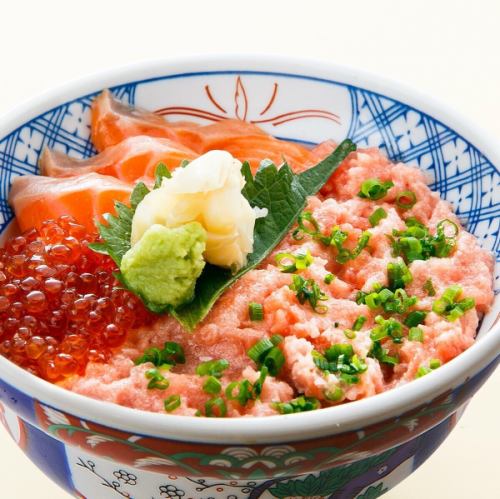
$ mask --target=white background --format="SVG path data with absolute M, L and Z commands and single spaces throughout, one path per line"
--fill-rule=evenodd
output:
M 11 0 L 2 4 L 0 35 L 0 114 L 8 111 L 24 100 L 58 84 L 99 70 L 140 60 L 186 54 L 234 52 L 277 53 L 313 57 L 364 68 L 411 85 L 446 102 L 500 139 L 500 1 L 421 0 L 412 2 L 392 0 L 362 1 L 273 0 L 225 1 L 113 1 L 33 1 Z M 450 438 L 416 473 L 384 497 L 395 499 L 487 498 L 500 496 L 498 481 L 499 413 L 500 369 L 472 402 Z M 4 431 L 0 429 L 0 499 L 61 499 L 69 497 L 51 483 L 17 450 Z

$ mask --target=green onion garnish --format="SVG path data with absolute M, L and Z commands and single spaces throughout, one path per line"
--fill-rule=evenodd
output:
M 403 231 L 393 230 L 391 238 L 394 256 L 402 256 L 408 263 L 417 260 L 426 260 L 433 256 L 438 257 L 446 257 L 450 255 L 456 246 L 456 239 L 459 230 L 457 224 L 451 221 L 446 219 L 439 222 L 436 227 L 436 233 L 434 236 L 430 235 L 429 230 L 414 218 L 408 218 L 405 222 L 408 228 Z
M 321 236 L 321 232 L 320 227 L 318 223 L 315 219 L 311 212 L 305 211 L 300 214 L 297 221 L 298 225 L 298 229 L 293 232 L 292 237 L 296 240 L 302 240 L 304 236 L 303 234 L 307 234 L 313 236 L 313 238 L 317 238 Z
M 185 364 L 185 355 L 182 346 L 174 342 L 165 342 L 164 346 L 162 349 L 154 347 L 146 350 L 143 355 L 136 359 L 134 362 L 137 365 L 150 362 L 157 367 L 164 365 L 168 365 Z
M 383 219 L 387 218 L 387 212 L 382 207 L 378 207 L 368 218 L 368 219 L 372 227 L 373 227 L 377 226 L 379 222 Z
M 356 332 L 350 329 L 347 329 L 343 331 L 343 332 L 346 338 L 351 339 L 355 339 L 356 337 Z
M 441 365 L 441 361 L 438 359 L 431 359 L 429 362 L 429 367 L 424 366 L 420 366 L 417 372 L 415 378 L 419 378 L 428 374 L 433 370 L 438 369 Z
M 247 380 L 240 381 L 234 381 L 229 384 L 226 388 L 225 393 L 228 400 L 237 400 L 241 406 L 245 406 L 249 400 L 253 400 L 254 396 L 252 391 L 252 387 L 251 383 Z M 261 385 L 260 389 L 263 387 Z
M 318 305 L 318 302 L 328 300 L 328 296 L 324 293 L 316 282 L 312 279 L 305 280 L 302 276 L 296 274 L 292 276 L 292 284 L 289 285 L 289 288 L 296 293 L 296 297 L 301 304 L 303 304 L 307 301 L 315 312 L 320 313 L 326 313 L 327 309 L 326 305 Z
M 335 276 L 333 274 L 329 273 L 325 275 L 324 279 L 324 283 L 327 284 L 331 284 L 335 278 Z
M 295 254 L 289 253 L 280 253 L 276 254 L 275 259 L 278 265 L 279 270 L 285 273 L 292 273 L 298 270 L 303 270 L 310 266 L 313 262 L 313 257 L 308 249 L 305 254 L 299 253 Z
M 267 377 L 269 371 L 266 365 L 263 365 L 260 370 L 260 374 L 258 380 L 254 383 L 253 388 L 253 392 L 256 397 L 259 397 L 262 391 L 265 380 Z
M 380 362 L 392 365 L 396 365 L 399 364 L 399 360 L 397 357 L 388 355 L 388 350 L 382 347 L 379 341 L 374 341 L 371 349 L 368 355 L 369 356 L 376 359 Z
M 274 335 L 271 339 L 264 338 L 255 344 L 247 351 L 247 355 L 259 366 L 267 367 L 266 368 L 270 375 L 275 376 L 278 374 L 285 362 L 285 358 L 280 348 L 276 346 L 282 341 L 282 337 L 278 335 Z
M 215 395 L 216 394 L 218 394 L 221 390 L 221 384 L 219 380 L 215 377 L 213 376 L 209 376 L 205 382 L 204 381 L 203 388 L 204 392 Z
M 263 338 L 255 344 L 247 351 L 247 355 L 257 364 L 260 364 L 265 356 L 274 346 L 273 342 L 267 338 Z
M 279 372 L 283 366 L 285 362 L 285 358 L 281 350 L 277 347 L 272 347 L 267 353 L 264 358 L 262 362 L 263 366 L 267 367 L 268 371 L 271 376 L 277 376 Z
M 229 367 L 229 362 L 225 359 L 220 359 L 218 360 L 212 360 L 201 363 L 196 367 L 196 373 L 200 376 L 213 376 L 219 379 L 222 375 L 223 371 Z
M 427 313 L 423 311 L 413 311 L 408 314 L 408 315 L 404 321 L 404 324 L 409 327 L 413 327 L 423 323 L 425 320 Z
M 344 396 L 344 391 L 339 387 L 335 387 L 334 391 L 329 391 L 324 393 L 326 399 L 333 402 L 337 402 L 341 400 Z
M 400 208 L 406 210 L 412 208 L 416 204 L 417 200 L 416 196 L 414 192 L 410 190 L 405 190 L 398 194 L 396 198 L 396 205 Z
M 167 412 L 171 412 L 178 408 L 181 404 L 181 397 L 178 395 L 172 395 L 165 399 L 164 402 L 164 407 Z
M 435 296 L 436 294 L 432 281 L 432 279 L 428 278 L 424 284 L 423 286 L 423 290 L 426 291 L 427 295 L 430 296 Z
M 147 386 L 148 389 L 155 389 L 164 390 L 168 388 L 170 383 L 159 371 L 160 370 L 156 369 L 149 369 L 145 374 L 146 378 L 150 380 Z
M 403 328 L 402 324 L 393 318 L 385 319 L 381 316 L 377 316 L 374 321 L 379 325 L 372 329 L 370 336 L 373 342 L 379 341 L 383 339 L 388 337 L 392 338 L 394 343 L 401 343 L 403 336 Z
M 408 268 L 404 262 L 390 262 L 387 267 L 388 278 L 389 284 L 389 289 L 393 291 L 399 288 L 404 288 L 408 284 L 412 282 L 413 278 Z
M 424 334 L 423 330 L 419 327 L 412 327 L 409 329 L 408 336 L 408 340 L 410 341 L 414 341 L 423 342 L 424 340 Z
M 205 415 L 208 417 L 225 417 L 227 414 L 227 408 L 225 402 L 222 398 L 218 397 L 219 398 L 215 398 L 208 400 L 205 404 Z
M 348 234 L 337 226 L 333 227 L 329 236 L 322 235 L 318 222 L 315 219 L 311 212 L 303 212 L 298 219 L 299 228 L 294 231 L 293 236 L 296 240 L 302 240 L 305 233 L 327 246 L 335 246 L 338 253 L 336 257 L 337 262 L 343 264 L 350 260 L 355 259 L 368 244 L 371 234 L 366 231 L 361 234 L 354 249 L 350 250 L 343 247 L 344 242 L 348 239 Z M 286 262 L 280 266 L 283 272 L 293 272 L 301 266 L 305 269 L 312 261 L 312 256 L 302 255 L 302 261 L 298 264 L 296 260 L 297 256 L 289 253 L 283 253 L 277 255 L 279 263 Z
M 367 366 L 365 362 L 356 355 L 351 344 L 334 344 L 325 351 L 324 355 L 314 350 L 312 353 L 313 360 L 316 366 L 322 371 L 334 373 L 340 373 L 340 378 L 346 383 L 351 384 L 359 382 L 359 375 L 367 370 Z
M 459 296 L 462 294 L 462 288 L 456 284 L 447 288 L 439 299 L 435 300 L 432 307 L 433 312 L 443 317 L 447 320 L 451 322 L 459 318 L 467 311 L 475 307 L 475 299 L 468 297 L 458 301 Z
M 360 192 L 358 192 L 358 196 L 365 199 L 376 200 L 383 198 L 387 193 L 390 188 L 394 186 L 394 183 L 391 181 L 383 182 L 376 178 L 365 180 L 361 185 Z
M 431 371 L 431 369 L 429 368 L 424 366 L 420 366 L 418 369 L 415 377 L 418 378 L 422 377 L 430 373 Z
M 311 397 L 300 396 L 288 402 L 273 403 L 273 407 L 282 414 L 289 414 L 309 411 L 314 410 L 320 408 L 320 403 L 318 399 Z
M 441 361 L 438 359 L 431 359 L 429 363 L 429 367 L 434 370 L 435 369 L 439 368 L 441 365 Z
M 352 329 L 352 330 L 356 331 L 360 331 L 367 319 L 365 316 L 358 316 L 353 324 Z
M 264 317 L 264 313 L 262 304 L 254 302 L 250 302 L 249 305 L 249 314 L 250 320 L 255 321 L 262 321 Z

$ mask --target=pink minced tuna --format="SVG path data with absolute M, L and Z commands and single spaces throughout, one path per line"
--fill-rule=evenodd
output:
M 406 286 L 407 295 L 418 297 L 418 302 L 410 310 L 428 311 L 424 323 L 419 326 L 423 332 L 423 342 L 407 340 L 408 327 L 400 344 L 387 337 L 380 342 L 386 353 L 400 361 L 395 365 L 379 361 L 370 354 L 373 344 L 370 333 L 381 310 L 371 310 L 367 305 L 355 303 L 359 291 L 370 292 L 374 284 L 388 285 L 387 264 L 402 260 L 393 256 L 390 235 L 394 229 L 405 230 L 404 218 L 416 217 L 434 233 L 440 220 L 447 219 L 459 224 L 449 205 L 428 188 L 423 173 L 417 169 L 400 164 L 391 164 L 377 149 L 366 149 L 350 155 L 324 189 L 328 196 L 310 197 L 307 208 L 318 222 L 323 234 L 329 234 L 336 225 L 349 234 L 344 247 L 352 248 L 364 230 L 372 233 L 368 245 L 355 259 L 341 265 L 335 261 L 337 250 L 307 236 L 297 241 L 289 234 L 274 252 L 303 253 L 308 249 L 314 258 L 311 265 L 299 274 L 305 279 L 313 279 L 327 296 L 325 313 L 316 313 L 308 302 L 301 304 L 291 287 L 292 274 L 280 272 L 273 254 L 259 268 L 245 275 L 217 302 L 207 319 L 192 333 L 184 332 L 173 318 L 163 317 L 151 327 L 130 332 L 127 342 L 107 364 L 89 364 L 85 374 L 65 382 L 65 386 L 74 392 L 126 406 L 157 412 L 165 412 L 163 400 L 172 395 L 180 395 L 181 405 L 172 413 L 189 415 L 204 414 L 206 401 L 215 396 L 203 392 L 205 378 L 194 373 L 198 363 L 213 359 L 226 359 L 230 365 L 221 378 L 222 388 L 220 396 L 225 399 L 224 390 L 229 383 L 246 379 L 253 383 L 259 378 L 259 367 L 247 356 L 247 350 L 261 339 L 280 334 L 284 340 L 279 344 L 286 361 L 277 377 L 267 376 L 260 397 L 243 405 L 236 401 L 225 400 L 228 416 L 256 416 L 277 414 L 277 403 L 289 401 L 301 395 L 318 399 L 323 407 L 368 397 L 413 380 L 422 368 L 450 361 L 473 344 L 480 315 L 487 311 L 493 299 L 492 284 L 493 259 L 489 253 L 481 249 L 473 236 L 461 229 L 456 239 L 456 248 L 450 257 L 413 261 L 408 266 L 414 280 Z M 145 373 L 154 366 L 149 363 L 136 366 L 133 361 L 149 347 L 162 347 L 166 341 L 178 342 L 185 350 L 186 362 L 164 373 L 170 384 L 166 390 L 148 389 Z M 358 357 L 367 365 L 356 383 L 348 383 L 336 373 L 321 370 L 314 361 L 312 351 L 324 352 L 330 345 L 350 343 Z M 459 284 L 462 289 L 462 297 L 474 298 L 476 305 L 452 322 L 432 311 L 432 305 L 449 286 Z M 395 183 L 382 200 L 372 201 L 357 197 L 362 182 L 371 177 Z M 417 203 L 409 210 L 400 210 L 395 203 L 397 194 L 405 190 L 413 190 Z M 260 322 L 249 320 L 248 302 L 263 304 L 264 320 Z M 372 228 L 368 218 L 377 206 L 385 209 L 387 216 Z M 360 315 L 366 317 L 366 321 L 350 340 L 345 333 Z M 431 297 L 423 288 L 430 278 L 436 295 Z M 331 283 L 325 284 L 325 276 L 332 273 L 335 277 Z M 401 323 L 405 316 L 393 315 Z

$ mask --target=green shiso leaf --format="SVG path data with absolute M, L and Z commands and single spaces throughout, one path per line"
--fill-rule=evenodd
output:
M 300 174 L 294 174 L 286 163 L 280 168 L 268 161 L 263 161 L 255 176 L 252 176 L 249 164 L 244 162 L 242 169 L 246 182 L 242 192 L 252 207 L 266 208 L 268 212 L 266 217 L 257 219 L 255 224 L 253 253 L 248 256 L 247 264 L 234 274 L 227 270 L 210 264 L 206 265 L 196 284 L 194 300 L 175 309 L 160 310 L 145 301 L 145 306 L 157 313 L 169 311 L 187 330 L 192 331 L 206 316 L 219 297 L 235 282 L 265 259 L 290 229 L 305 206 L 307 197 L 316 194 L 349 153 L 357 149 L 355 144 L 347 138 L 326 158 L 315 166 Z M 131 195 L 131 207 L 115 202 L 116 215 L 106 215 L 106 224 L 97 223 L 97 227 L 103 241 L 89 245 L 94 251 L 107 254 L 120 266 L 123 256 L 130 248 L 132 221 L 136 207 L 150 191 L 145 184 L 139 183 L 134 189 Z M 156 188 L 160 183 L 165 174 L 164 169 L 160 167 L 157 172 Z

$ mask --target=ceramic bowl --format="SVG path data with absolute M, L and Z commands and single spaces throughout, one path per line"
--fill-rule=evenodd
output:
M 88 498 L 189 498 L 328 497 L 368 499 L 378 497 L 418 467 L 448 435 L 469 400 L 499 363 L 500 325 L 495 323 L 499 308 L 498 297 L 493 310 L 483 318 L 476 343 L 466 352 L 429 375 L 394 390 L 364 400 L 309 413 L 262 418 L 210 419 L 147 413 L 82 397 L 40 380 L 0 357 L 0 417 L 17 443 L 44 472 L 73 495 Z M 6 200 L 13 176 L 37 172 L 37 159 L 46 145 L 79 158 L 94 153 L 89 137 L 89 107 L 95 93 L 109 87 L 122 101 L 153 110 L 173 120 L 186 119 L 207 123 L 228 117 L 255 122 L 276 136 L 313 145 L 325 139 L 350 137 L 361 147 L 380 146 L 390 158 L 418 166 L 427 173 L 431 187 L 452 203 L 464 224 L 488 250 L 498 251 L 500 153 L 495 143 L 454 112 L 413 91 L 371 75 L 332 65 L 284 58 L 220 56 L 153 62 L 116 70 L 67 85 L 21 107 L 0 122 L 0 227 L 5 233 L 12 215 Z

